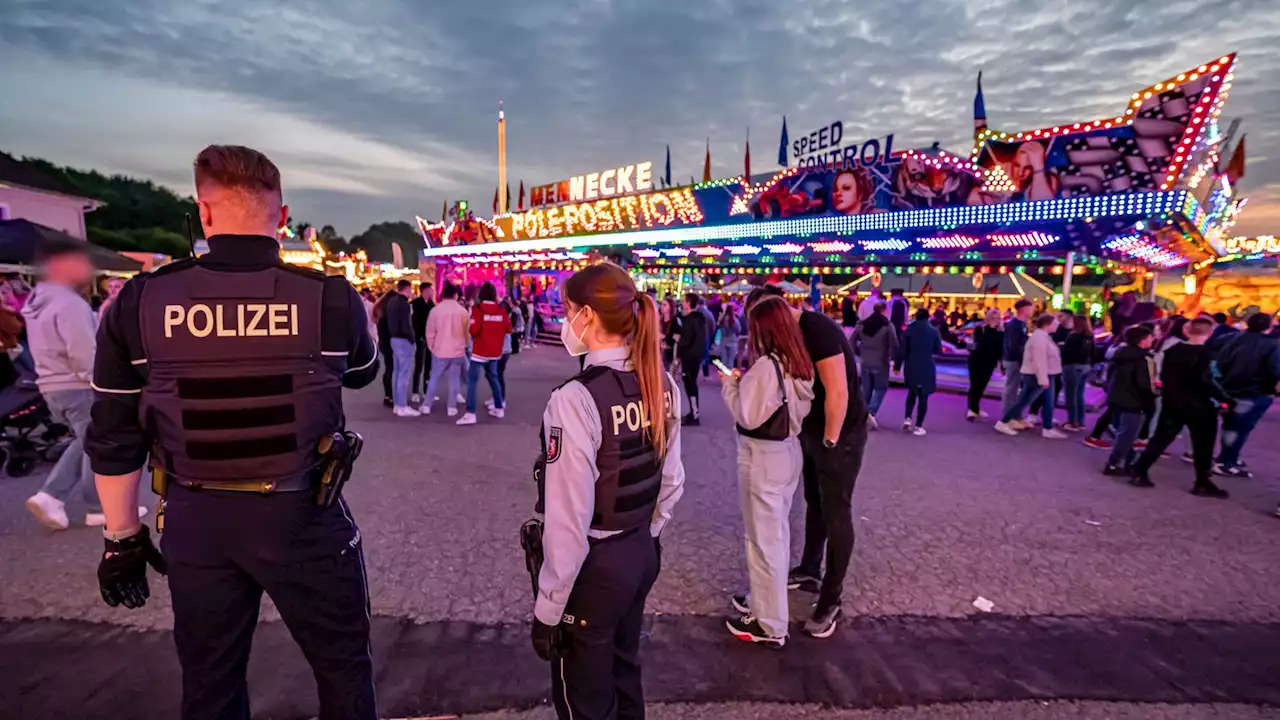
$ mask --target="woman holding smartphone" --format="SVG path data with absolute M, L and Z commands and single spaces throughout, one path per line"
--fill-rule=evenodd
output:
M 813 400 L 814 369 L 791 309 L 782 298 L 769 297 L 756 304 L 749 313 L 749 333 L 754 363 L 745 374 L 735 370 L 726 376 L 721 391 L 737 425 L 740 498 L 746 530 L 746 546 L 750 594 L 731 597 L 731 604 L 741 614 L 727 619 L 726 626 L 732 634 L 742 640 L 781 648 L 788 635 L 787 579 L 790 553 L 789 517 L 792 501 L 801 477 L 803 461 L 798 435 Z

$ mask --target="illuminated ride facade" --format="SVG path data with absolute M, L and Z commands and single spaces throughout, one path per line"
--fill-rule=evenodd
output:
M 1002 274 L 1057 285 L 1071 302 L 1071 278 L 1093 282 L 1121 272 L 1140 277 L 1204 274 L 1227 249 L 1228 233 L 1243 203 L 1220 165 L 1224 136 L 1217 123 L 1232 82 L 1235 55 L 1226 55 L 1133 94 L 1127 107 L 1115 116 L 1015 133 L 980 128 L 971 152 L 961 156 L 937 149 L 894 151 L 892 135 L 844 146 L 775 173 L 609 197 L 599 177 L 597 198 L 495 216 L 492 220 L 431 224 L 418 219 L 428 246 L 422 257 L 448 274 L 490 268 L 497 272 L 566 271 L 598 259 L 613 259 L 637 273 L 700 276 L 708 281 L 755 275 L 812 277 L 827 286 L 868 291 L 894 276 L 917 275 L 922 297 L 931 293 L 929 276 L 966 275 L 977 299 L 984 299 Z

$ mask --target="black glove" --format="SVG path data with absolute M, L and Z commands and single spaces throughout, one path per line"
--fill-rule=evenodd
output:
M 149 563 L 161 575 L 166 573 L 164 558 L 150 540 L 149 528 L 143 524 L 138 533 L 118 541 L 104 539 L 105 550 L 98 569 L 100 589 L 104 602 L 113 608 L 121 604 L 131 609 L 143 606 L 149 596 L 149 588 L 146 576 L 146 567 Z
M 547 625 L 535 618 L 531 630 L 531 640 L 533 648 L 539 657 L 545 661 L 551 661 L 564 657 L 567 650 L 567 638 L 563 624 Z

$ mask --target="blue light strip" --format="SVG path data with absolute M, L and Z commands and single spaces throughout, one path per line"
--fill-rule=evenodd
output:
M 1094 217 L 1149 217 L 1183 210 L 1187 190 L 1068 198 L 1042 201 L 904 211 L 868 214 L 740 223 L 741 224 L 648 230 L 429 248 L 422 253 L 423 257 L 547 251 L 559 249 L 642 245 L 646 246 L 697 241 L 716 241 L 813 235 L 850 234 L 867 231 L 894 231 L 909 228 L 952 228 L 971 225 L 1011 225 L 1019 223 L 1056 220 L 1069 221 Z

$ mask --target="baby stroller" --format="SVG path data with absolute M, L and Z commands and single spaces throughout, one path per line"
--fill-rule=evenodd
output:
M 7 476 L 18 477 L 29 475 L 40 460 L 54 462 L 59 458 L 71 439 L 69 428 L 53 422 L 50 411 L 36 385 L 34 372 L 14 364 L 5 354 L 0 354 L 0 382 L 9 381 L 0 391 L 0 461 Z

